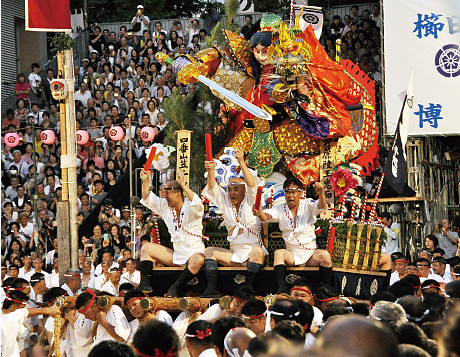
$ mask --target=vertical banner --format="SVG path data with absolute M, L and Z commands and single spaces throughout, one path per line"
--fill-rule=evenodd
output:
M 312 26 L 316 36 L 318 40 L 321 35 L 323 24 L 323 15 L 321 7 L 311 6 L 305 5 L 305 1 L 299 0 L 293 2 L 293 22 L 295 21 L 295 17 L 303 10 L 299 20 L 299 26 L 303 32 L 310 24 Z
M 190 180 L 190 164 L 191 142 L 191 135 L 192 131 L 186 130 L 180 130 L 176 131 L 177 135 L 177 157 L 176 172 L 180 169 L 184 172 L 184 181 L 188 187 Z
M 398 194 L 401 194 L 404 188 L 407 178 L 406 145 L 407 141 L 411 110 L 413 109 L 414 98 L 413 91 L 413 74 L 411 75 L 406 97 L 401 112 L 398 124 L 396 129 L 393 143 L 389 150 L 387 159 L 384 171 L 386 180 Z
M 331 145 L 335 139 L 328 139 L 323 141 L 322 140 L 320 151 L 320 180 L 324 187 L 325 197 L 326 195 L 327 210 L 321 214 L 321 218 L 332 218 L 334 215 L 334 200 L 335 196 L 330 179 L 332 175 L 332 170 L 334 167 L 333 158 L 335 155 L 336 146 Z
M 71 26 L 70 0 L 25 0 L 25 14 L 26 20 L 25 22 L 27 31 L 58 32 L 71 32 Z
M 415 71 L 414 82 L 414 102 L 410 112 L 409 135 L 439 135 L 452 134 L 457 135 L 460 131 L 460 120 L 458 120 L 458 102 L 460 90 L 460 8 L 458 1 L 446 0 L 384 0 L 383 4 L 384 16 L 385 89 L 387 134 L 393 135 L 397 125 L 401 108 L 406 95 L 407 84 L 412 72 Z

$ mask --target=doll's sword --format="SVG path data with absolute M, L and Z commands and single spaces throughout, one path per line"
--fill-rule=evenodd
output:
M 266 111 L 260 108 L 238 95 L 226 89 L 218 84 L 212 80 L 202 75 L 195 77 L 201 82 L 205 84 L 209 87 L 215 90 L 225 97 L 229 100 L 240 106 L 246 110 L 250 113 L 259 118 L 271 121 L 272 119 L 272 115 Z

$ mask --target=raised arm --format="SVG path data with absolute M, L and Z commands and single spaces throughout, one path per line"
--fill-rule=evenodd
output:
M 205 168 L 208 174 L 207 179 L 207 183 L 209 190 L 212 190 L 214 187 L 216 183 L 215 176 L 215 165 L 214 161 L 205 161 Z
M 324 186 L 323 184 L 319 182 L 315 182 L 313 187 L 318 195 L 319 196 L 318 209 L 323 209 L 327 208 L 326 197 L 325 198 Z
M 183 190 L 185 197 L 191 202 L 193 199 L 194 193 L 185 183 L 184 174 L 182 170 L 180 168 L 177 172 L 177 182 L 179 183 Z
M 147 200 L 147 197 L 148 199 L 150 193 L 149 180 L 149 174 L 147 173 L 143 170 L 141 170 L 140 177 L 142 181 L 142 194 L 143 200 Z
M 244 179 L 247 186 L 250 187 L 255 187 L 255 182 L 254 178 L 245 162 L 244 157 L 244 153 L 242 149 L 240 148 L 236 148 L 235 153 L 235 157 L 237 160 L 243 174 Z

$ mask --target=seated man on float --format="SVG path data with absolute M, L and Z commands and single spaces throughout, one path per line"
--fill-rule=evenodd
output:
M 278 285 L 277 294 L 289 292 L 285 278 L 286 272 L 286 266 L 296 266 L 300 265 L 313 266 L 319 266 L 320 279 L 323 284 L 329 285 L 332 274 L 332 263 L 330 255 L 326 250 L 321 250 L 316 248 L 316 237 L 314 224 L 316 220 L 316 216 L 325 211 L 327 207 L 323 184 L 316 182 L 313 186 L 319 196 L 319 200 L 307 199 L 301 199 L 304 188 L 300 180 L 293 176 L 285 180 L 283 186 L 285 194 L 286 203 L 274 207 L 266 210 L 257 210 L 253 208 L 254 215 L 259 217 L 260 221 L 265 222 L 278 222 L 284 240 L 286 245 L 286 249 L 279 249 L 275 251 L 274 258 L 274 264 L 275 278 Z
M 227 192 L 216 183 L 215 172 L 215 166 L 213 161 L 205 161 L 205 167 L 208 173 L 207 184 L 203 191 L 203 195 L 216 205 L 223 213 L 224 222 L 228 232 L 227 238 L 230 243 L 230 250 L 218 247 L 207 247 L 205 251 L 205 269 L 208 285 L 202 297 L 215 297 L 220 295 L 217 286 L 217 264 L 228 266 L 247 266 L 247 283 L 251 285 L 262 268 L 266 252 L 261 239 L 259 220 L 250 213 L 254 204 L 257 189 L 254 178 L 245 162 L 243 149 L 236 148 L 235 155 L 244 178 L 237 177 L 231 178 L 227 187 Z
M 170 288 L 167 293 L 169 296 L 178 297 L 181 289 L 198 273 L 204 262 L 204 245 L 202 241 L 202 233 L 203 229 L 202 220 L 204 208 L 200 198 L 185 184 L 184 174 L 180 169 L 177 173 L 177 181 L 169 181 L 164 189 L 165 198 L 160 198 L 150 191 L 149 182 L 149 174 L 142 170 L 140 176 L 142 180 L 142 197 L 141 203 L 163 219 L 171 236 L 174 250 L 158 244 L 149 242 L 144 244 L 141 249 L 141 255 L 140 268 L 141 278 L 138 290 L 149 292 L 153 290 L 150 284 L 150 278 L 154 260 L 169 266 L 178 266 L 187 265 L 177 280 Z

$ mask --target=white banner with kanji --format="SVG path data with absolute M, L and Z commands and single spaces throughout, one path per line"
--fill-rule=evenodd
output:
M 385 86 L 387 134 L 393 135 L 395 130 L 411 74 L 414 70 L 414 100 L 411 111 L 409 135 L 431 135 L 460 134 L 460 2 L 449 0 L 384 0 L 383 4 L 384 14 L 384 44 Z

